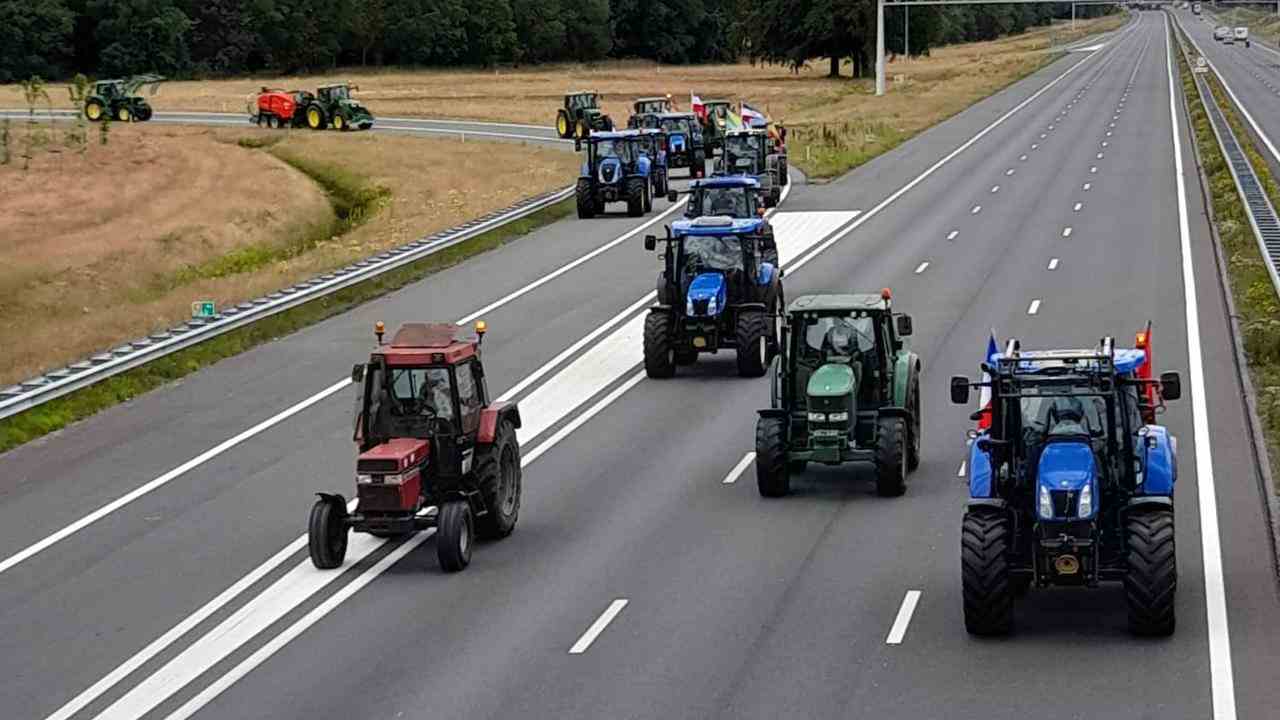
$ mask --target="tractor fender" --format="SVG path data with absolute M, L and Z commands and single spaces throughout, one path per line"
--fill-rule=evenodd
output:
M 650 174 L 651 166 L 651 162 L 647 155 L 641 155 L 637 161 L 637 170 L 636 174 L 642 177 L 648 177 Z
M 985 499 L 992 497 L 992 472 L 991 459 L 988 451 L 981 449 L 976 441 L 969 446 L 969 458 L 967 471 L 969 480 L 969 493 L 971 499 Z
M 978 499 L 971 499 L 966 506 L 967 511 L 979 508 L 988 508 L 1003 511 L 1008 511 L 1008 503 L 1004 499 L 998 498 L 980 498 Z
M 757 310 L 763 312 L 767 312 L 767 305 L 762 302 L 748 302 L 744 303 L 739 303 L 732 306 L 739 312 L 746 311 Z
M 761 418 L 779 418 L 784 419 L 789 416 L 789 411 L 781 408 L 770 408 L 766 409 L 760 409 L 756 411 Z
M 910 407 L 908 395 L 912 380 L 917 377 L 920 370 L 920 362 L 918 356 L 910 351 L 902 350 L 896 354 L 895 362 L 892 401 L 895 405 L 903 407 Z
M 497 401 L 482 409 L 477 439 L 477 444 L 485 444 L 492 443 L 495 439 L 498 426 L 503 421 L 510 421 L 516 429 L 521 428 L 521 420 L 517 404 L 513 402 Z
M 1144 496 L 1172 496 L 1177 476 L 1177 465 L 1173 437 L 1165 427 L 1157 425 L 1146 425 L 1148 431 L 1145 442 L 1139 437 L 1140 442 L 1148 443 L 1154 439 L 1154 447 L 1144 445 L 1145 456 L 1143 481 L 1138 490 Z
M 660 272 L 657 277 L 655 285 L 656 291 L 656 298 L 659 305 L 668 305 L 671 299 L 668 297 L 669 285 L 666 280 L 666 276 L 665 272 Z
M 1155 508 L 1167 508 L 1171 510 L 1174 508 L 1173 498 L 1165 496 L 1141 496 L 1132 498 L 1125 504 L 1124 509 L 1126 513 L 1137 509 L 1154 507 Z

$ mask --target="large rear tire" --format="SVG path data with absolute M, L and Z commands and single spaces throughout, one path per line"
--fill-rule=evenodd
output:
M 642 178 L 631 178 L 626 181 L 626 191 L 628 215 L 632 217 L 639 217 L 643 215 L 645 211 L 645 201 L 646 181 Z
M 920 461 L 921 435 L 922 420 L 920 406 L 919 380 L 917 376 L 913 376 L 908 392 L 908 408 L 912 416 L 908 430 L 909 432 L 907 462 L 907 471 L 913 471 L 918 468 Z
M 334 569 L 341 565 L 345 557 L 348 539 L 348 528 L 345 521 L 345 507 L 335 500 L 323 497 L 318 499 L 311 510 L 308 530 L 309 552 L 312 563 L 318 569 Z
M 571 124 L 567 113 L 564 109 L 557 112 L 556 126 L 558 136 L 563 139 L 571 137 Z
M 461 571 L 469 565 L 473 541 L 473 517 L 468 503 L 461 500 L 453 500 L 445 503 L 440 507 L 436 539 L 437 545 L 437 556 L 440 567 L 446 574 Z
M 751 310 L 738 313 L 736 328 L 737 366 L 739 377 L 760 377 L 765 374 L 769 360 L 771 342 L 769 338 L 771 325 L 764 312 Z
M 762 497 L 775 498 L 787 495 L 790 489 L 790 466 L 787 460 L 786 449 L 786 422 L 785 418 L 761 417 L 757 419 L 756 432 L 756 470 L 758 491 Z
M 876 488 L 879 495 L 886 497 L 895 497 L 903 495 L 906 489 L 907 441 L 906 421 L 901 417 L 893 416 L 883 416 L 876 419 L 876 447 L 875 452 Z
M 520 508 L 522 483 L 519 450 L 514 428 L 510 422 L 503 421 L 497 430 L 493 443 L 479 453 L 476 471 L 476 480 L 487 510 L 485 515 L 477 519 L 477 536 L 482 539 L 501 539 L 511 534 L 517 522 Z
M 591 180 L 584 178 L 580 178 L 577 182 L 575 192 L 578 218 L 583 219 L 591 219 L 596 215 L 597 209 L 591 186 Z
M 976 635 L 1002 635 L 1012 630 L 1015 589 L 1010 579 L 1007 557 L 1011 539 L 1011 527 L 1007 515 L 995 509 L 978 508 L 966 511 L 962 524 L 961 552 L 963 603 L 966 631 Z
M 153 110 L 149 104 L 144 101 L 138 104 L 135 119 L 141 122 L 149 121 L 153 114 Z
M 661 312 L 651 312 L 646 316 L 643 340 L 644 363 L 646 374 L 649 378 L 662 379 L 673 377 L 675 373 L 676 357 L 674 334 L 671 315 Z
M 1127 570 L 1124 582 L 1130 631 L 1137 635 L 1152 636 L 1166 636 L 1173 633 L 1176 625 L 1175 602 L 1177 579 L 1174 512 L 1170 509 L 1139 509 L 1131 513 L 1126 520 Z

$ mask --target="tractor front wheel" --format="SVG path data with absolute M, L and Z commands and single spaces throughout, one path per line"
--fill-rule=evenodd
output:
M 479 452 L 476 473 L 476 482 L 484 501 L 488 513 L 477 519 L 477 536 L 483 539 L 499 539 L 511 534 L 517 522 L 521 500 L 521 473 L 519 451 L 514 428 L 510 422 L 503 421 L 498 428 L 493 443 Z
M 590 180 L 585 178 L 581 178 L 577 181 L 575 192 L 578 218 L 583 219 L 591 219 L 596 215 L 597 211 L 596 202 L 593 194 Z
M 742 377 L 760 377 L 765 374 L 769 359 L 770 350 L 769 329 L 770 325 L 766 320 L 766 313 L 748 310 L 739 313 L 736 326 L 736 341 L 738 374 Z
M 306 119 L 308 127 L 313 130 L 321 130 L 326 127 L 327 122 L 322 109 L 317 106 L 310 106 L 306 112 Z
M 128 108 L 124 106 L 120 106 L 116 111 L 116 119 L 121 122 L 130 122 L 132 119 L 132 114 Z
M 339 113 L 334 116 L 332 123 L 335 130 L 342 131 L 350 131 L 350 126 L 347 122 L 345 117 Z
M 1177 583 L 1174 513 L 1171 509 L 1136 509 L 1126 519 L 1127 567 L 1124 583 L 1128 612 L 1128 626 L 1134 634 L 1148 636 L 1166 636 L 1174 633 L 1176 622 L 1174 603 Z
M 590 135 L 590 131 L 585 119 L 580 119 L 576 122 L 575 129 L 575 135 L 579 138 L 585 139 Z
M 643 341 L 644 366 L 648 377 L 659 379 L 674 377 L 677 354 L 675 350 L 671 315 L 661 312 L 651 312 L 646 316 Z
M 786 418 L 761 417 L 757 419 L 756 432 L 756 470 L 758 490 L 762 497 L 773 498 L 786 496 L 790 489 L 790 465 L 787 460 L 786 431 Z
M 331 569 L 339 567 L 344 560 L 348 539 L 348 528 L 346 524 L 346 508 L 340 501 L 322 496 L 314 504 L 310 515 L 308 536 L 310 557 L 313 564 L 317 569 Z
M 280 121 L 278 117 L 273 114 L 268 114 L 266 123 L 268 128 L 273 129 L 278 129 L 280 126 Z
M 1015 588 L 1010 578 L 1007 557 L 1011 539 L 1010 519 L 1003 512 L 986 508 L 968 510 L 963 518 L 961 551 L 963 606 L 966 630 L 974 635 L 1002 635 L 1012 630 Z
M 470 563 L 473 540 L 473 518 L 470 507 L 466 501 L 454 500 L 445 503 L 440 507 L 436 540 L 437 544 L 437 556 L 440 567 L 446 573 L 458 572 L 466 568 Z
M 904 495 L 906 488 L 906 458 L 907 432 L 905 418 L 894 416 L 882 416 L 877 419 L 876 434 L 875 464 L 877 493 L 888 498 Z
M 659 172 L 657 176 L 657 187 L 656 192 L 658 196 L 662 197 L 666 196 L 669 190 L 669 179 L 665 170 Z
M 627 180 L 626 185 L 626 191 L 628 214 L 631 217 L 639 217 L 643 215 L 645 211 L 645 203 L 646 183 L 643 178 L 632 178 Z
M 97 100 L 89 100 L 85 106 L 84 112 L 86 119 L 95 122 L 102 120 L 106 113 L 103 103 Z
M 646 214 L 652 211 L 653 205 L 653 196 L 652 189 L 649 182 L 644 184 L 644 213 Z

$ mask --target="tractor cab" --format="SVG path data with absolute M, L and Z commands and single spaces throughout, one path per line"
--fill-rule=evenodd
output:
M 674 112 L 674 107 L 670 95 L 662 96 L 639 98 L 634 101 L 632 108 L 633 115 L 656 114 Z
M 976 533 L 990 522 L 1007 523 L 1006 573 L 1021 586 L 1070 585 L 1092 587 L 1105 580 L 1122 580 L 1127 586 L 1157 580 L 1162 588 L 1169 578 L 1151 578 L 1147 558 L 1139 569 L 1132 566 L 1134 543 L 1147 544 L 1152 527 L 1168 523 L 1169 562 L 1172 566 L 1173 493 L 1176 476 L 1175 444 L 1168 430 L 1153 423 L 1167 400 L 1180 398 L 1180 378 L 1172 371 L 1153 379 L 1149 327 L 1138 335 L 1138 348 L 1117 348 L 1108 336 L 1092 349 L 1022 350 L 1017 340 L 1010 340 L 1003 353 L 993 353 L 982 366 L 988 378 L 976 384 L 961 376 L 951 379 L 952 402 L 966 403 L 971 385 L 989 389 L 990 401 L 972 417 L 981 423 L 968 452 L 970 499 L 965 525 Z M 1128 591 L 1131 629 L 1140 634 L 1165 634 L 1172 631 L 1172 593 Z M 1007 631 L 1010 620 L 1004 609 L 966 604 L 966 623 L 972 633 L 987 634 Z M 991 579 L 965 573 L 966 597 L 986 597 L 989 593 L 970 595 L 971 585 L 988 583 Z
M 778 153 L 772 140 L 764 130 L 742 130 L 727 133 L 724 137 L 723 151 L 717 166 L 717 175 L 729 176 L 744 175 L 758 179 L 771 206 L 781 202 L 781 190 L 789 180 L 787 174 L 787 159 L 785 154 Z
M 701 178 L 705 173 L 705 161 L 706 157 L 701 124 L 697 116 L 692 113 L 664 113 L 653 116 L 657 127 L 667 135 L 668 162 L 672 167 L 686 167 L 690 169 L 690 177 Z
M 595 133 L 585 138 L 575 138 L 575 149 L 584 154 L 583 162 L 576 189 L 579 217 L 589 218 L 605 210 L 605 204 L 611 202 L 627 202 L 630 216 L 640 216 L 652 209 L 653 190 L 649 183 L 654 160 L 643 150 L 652 141 L 633 130 Z
M 565 94 L 562 107 L 557 112 L 556 126 L 558 138 L 578 137 L 582 139 L 593 132 L 614 130 L 613 120 L 600 109 L 598 93 L 591 91 L 576 91 Z
M 691 219 L 702 217 L 729 217 L 735 219 L 761 219 L 759 230 L 762 242 L 762 258 L 780 269 L 779 256 L 772 226 L 765 217 L 769 199 L 763 192 L 758 181 L 751 177 L 733 176 L 696 181 L 691 184 L 684 217 Z M 668 192 L 668 200 L 674 203 L 677 199 L 674 192 Z
M 634 131 L 639 139 L 638 144 L 641 153 L 648 157 L 651 163 L 651 169 L 650 173 L 653 196 L 658 197 L 670 194 L 668 178 L 667 151 L 667 140 L 664 131 L 656 129 L 641 129 Z
M 724 136 L 728 129 L 728 118 L 733 113 L 731 102 L 724 100 L 711 100 L 703 103 L 704 112 L 701 121 L 703 132 L 709 152 L 723 149 Z
M 358 87 L 343 83 L 317 87 L 317 96 L 322 102 L 331 103 L 352 99 L 352 90 L 358 90 Z

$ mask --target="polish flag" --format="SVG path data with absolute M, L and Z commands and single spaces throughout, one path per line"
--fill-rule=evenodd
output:
M 976 413 L 979 431 L 990 430 L 992 418 L 992 397 L 990 384 L 992 380 L 989 374 L 984 370 L 982 377 L 983 386 L 980 390 L 979 399 L 979 409 Z M 992 329 L 990 334 L 985 358 L 986 364 L 991 365 L 995 363 L 995 355 L 999 352 L 994 329 Z
M 753 126 L 767 124 L 767 120 L 764 115 L 744 102 L 741 105 L 741 114 L 744 124 L 750 127 Z
M 1153 364 L 1151 337 L 1151 322 L 1149 321 L 1144 329 L 1135 334 L 1135 348 L 1144 352 L 1144 359 L 1136 370 L 1136 379 L 1149 381 L 1153 379 Z M 1143 385 L 1144 402 L 1143 411 L 1144 423 L 1155 424 L 1155 409 L 1158 402 L 1156 382 Z
M 701 98 L 691 92 L 690 97 L 690 101 L 691 111 L 697 115 L 701 120 L 706 121 L 706 108 Z

